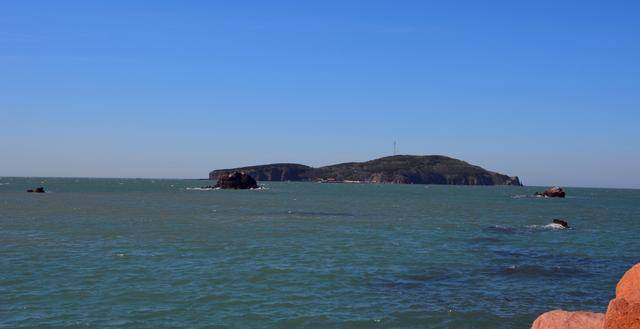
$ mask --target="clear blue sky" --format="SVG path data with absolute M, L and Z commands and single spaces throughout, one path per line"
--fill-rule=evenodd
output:
M 364 160 L 391 154 L 396 139 L 400 154 L 446 154 L 500 172 L 520 176 L 526 185 L 547 185 L 640 187 L 640 32 L 640 1 L 290 1 L 6 1 L 0 11 L 0 176 L 185 177 L 205 177 L 210 169 L 274 162 L 297 162 L 312 165 Z

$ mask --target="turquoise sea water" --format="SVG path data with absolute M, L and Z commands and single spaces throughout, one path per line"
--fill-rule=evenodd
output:
M 265 189 L 248 191 L 192 190 L 186 188 L 207 185 L 208 181 L 182 180 L 0 178 L 0 328 L 38 327 L 206 328 L 527 328 L 539 313 L 555 308 L 603 311 L 614 294 L 615 283 L 628 267 L 640 261 L 640 190 L 590 189 L 567 188 L 567 200 L 526 197 L 541 188 L 401 185 L 366 185 L 264 182 Z M 543 227 L 557 217 L 568 219 L 573 229 L 555 230 Z M 43 185 L 51 193 L 30 195 L 23 190 Z

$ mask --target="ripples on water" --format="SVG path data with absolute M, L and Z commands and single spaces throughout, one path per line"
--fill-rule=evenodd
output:
M 2 178 L 0 185 L 0 327 L 156 327 L 391 328 L 527 328 L 538 313 L 552 308 L 604 310 L 614 291 L 615 282 L 629 265 L 640 261 L 636 221 L 639 215 L 640 192 L 628 190 L 567 189 L 572 197 L 564 200 L 518 197 L 532 194 L 536 188 L 468 187 L 267 183 L 262 191 L 193 191 L 186 188 L 206 184 L 202 181 L 156 180 L 39 179 Z M 545 227 L 554 218 L 567 218 L 573 229 L 556 230 Z M 52 192 L 44 195 L 26 194 L 24 190 L 42 185 Z

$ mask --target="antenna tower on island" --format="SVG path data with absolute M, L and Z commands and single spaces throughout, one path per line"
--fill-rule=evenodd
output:
M 394 147 L 393 154 L 394 156 L 397 155 L 397 143 L 398 142 L 394 141 Z

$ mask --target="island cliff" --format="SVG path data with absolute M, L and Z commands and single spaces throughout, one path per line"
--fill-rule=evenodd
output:
M 386 157 L 364 162 L 351 162 L 315 168 L 299 164 L 282 163 L 227 169 L 215 170 L 209 173 L 209 179 L 217 179 L 222 175 L 237 172 L 244 172 L 259 181 L 306 181 L 339 182 L 385 183 L 408 184 L 474 185 L 522 185 L 517 176 L 512 177 L 489 171 L 460 160 L 444 156 L 436 155 L 426 156 L 399 155 Z

